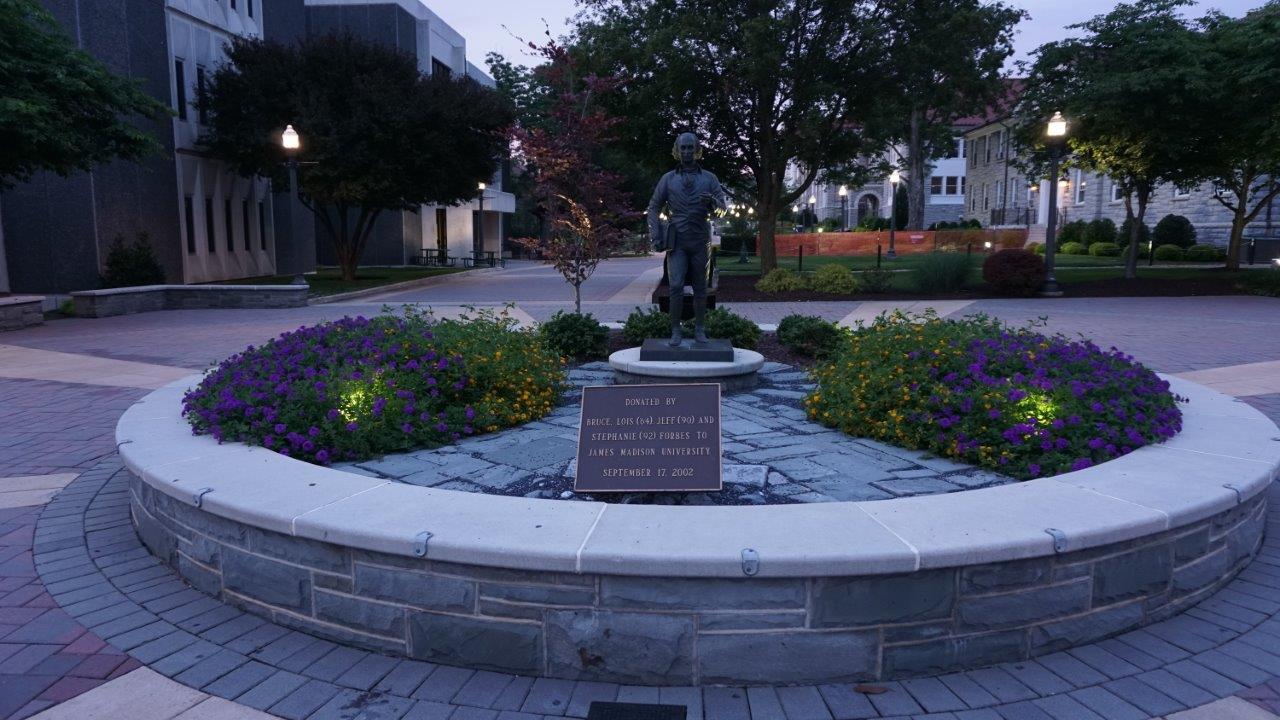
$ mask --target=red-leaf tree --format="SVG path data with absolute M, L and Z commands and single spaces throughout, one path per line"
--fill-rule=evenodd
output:
M 581 286 L 601 262 L 618 251 L 639 214 L 631 208 L 631 197 L 622 187 L 622 177 L 602 167 L 599 161 L 620 120 L 604 112 L 594 101 L 600 94 L 610 92 L 617 84 L 615 79 L 589 75 L 581 77 L 571 52 L 551 38 L 543 46 L 529 45 L 545 61 L 533 71 L 537 80 L 546 87 L 553 100 L 547 117 L 513 127 L 512 136 L 516 154 L 532 181 L 532 196 L 542 223 L 541 237 L 516 240 L 538 253 L 542 260 L 554 266 L 575 289 L 575 312 L 581 313 Z

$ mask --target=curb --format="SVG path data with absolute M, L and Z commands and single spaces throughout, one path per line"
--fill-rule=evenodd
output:
M 499 267 L 491 268 L 476 268 L 400 282 L 391 284 L 309 299 L 308 305 L 330 304 L 348 300 L 353 300 L 387 293 L 420 288 L 450 282 L 476 274 L 488 273 L 506 269 Z

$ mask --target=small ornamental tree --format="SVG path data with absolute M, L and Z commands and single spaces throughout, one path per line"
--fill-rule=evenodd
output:
M 574 288 L 576 313 L 581 313 L 581 287 L 601 261 L 618 252 L 626 236 L 627 224 L 639 217 L 629 206 L 631 197 L 621 187 L 621 177 L 601 167 L 598 160 L 619 121 L 600 108 L 594 99 L 614 88 L 614 80 L 590 75 L 579 77 L 576 60 L 568 50 L 551 39 L 543 46 L 530 45 L 547 61 L 536 70 L 542 75 L 541 80 L 554 90 L 554 99 L 548 115 L 536 126 L 517 125 L 512 131 L 513 143 L 530 179 L 533 200 L 543 224 L 541 237 L 516 241 L 538 252 L 544 261 L 555 267 Z
M 217 69 L 197 103 L 212 115 L 200 144 L 212 155 L 230 163 L 240 174 L 269 176 L 277 187 L 288 187 L 279 132 L 291 123 L 301 137 L 299 184 L 300 198 L 332 241 L 344 280 L 352 280 L 379 215 L 389 211 L 416 210 L 426 204 L 450 205 L 474 199 L 478 183 L 491 177 L 504 148 L 513 113 L 503 97 L 464 76 L 423 75 L 414 56 L 378 44 L 349 37 L 328 35 L 289 45 L 249 38 L 235 38 L 228 49 L 228 62 Z

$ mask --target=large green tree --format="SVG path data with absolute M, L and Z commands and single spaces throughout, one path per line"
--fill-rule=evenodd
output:
M 114 158 L 136 159 L 160 148 L 154 138 L 131 121 L 141 118 L 162 118 L 169 110 L 140 89 L 135 82 L 113 75 L 104 65 L 75 46 L 50 15 L 33 0 L 0 0 L 0 189 L 25 180 L 37 171 L 48 170 L 64 176 Z
M 1280 195 L 1280 0 L 1272 1 L 1238 19 L 1214 14 L 1205 19 L 1206 49 L 1197 59 L 1213 79 L 1200 98 L 1201 111 L 1194 120 L 1199 161 L 1194 174 L 1198 181 L 1212 182 L 1219 190 L 1212 196 L 1232 214 L 1227 256 L 1227 266 L 1237 270 L 1244 228 Z
M 1202 34 L 1179 12 L 1190 0 L 1146 0 L 1133 4 L 1118 4 L 1111 11 L 1070 28 L 1083 31 L 1082 36 L 1048 43 L 1036 50 L 1024 94 L 1019 104 L 1017 130 L 1022 148 L 1032 148 L 1032 166 L 1045 152 L 1045 121 L 1057 110 L 1070 120 L 1069 143 L 1072 164 L 1109 176 L 1121 188 L 1131 233 L 1126 254 L 1125 278 L 1135 278 L 1139 238 L 1152 192 L 1163 183 L 1184 184 L 1193 178 L 1197 147 L 1195 122 L 1200 102 L 1214 80 L 1198 57 L 1205 51 Z
M 1027 13 L 1002 3 L 977 0 L 881 0 L 888 26 L 889 63 L 887 69 L 892 86 L 879 113 L 888 140 L 901 150 L 908 209 L 907 228 L 923 228 L 925 216 L 926 179 L 932 158 L 943 157 L 955 144 L 954 122 L 962 117 L 981 113 L 1003 100 L 1005 85 L 1000 75 L 1005 62 L 1013 54 L 1013 30 Z
M 598 74 L 622 78 L 622 85 L 604 101 L 612 113 L 627 120 L 619 141 L 627 144 L 633 157 L 646 159 L 650 183 L 672 163 L 668 151 L 678 131 L 694 130 L 706 146 L 705 167 L 717 173 L 735 196 L 753 206 L 760 223 L 759 252 L 764 272 L 776 266 L 775 230 L 777 218 L 806 192 L 821 169 L 844 170 L 873 149 L 862 132 L 885 85 L 885 16 L 876 4 L 862 0 L 583 0 L 584 10 L 577 19 L 573 42 Z M 798 185 L 789 188 L 784 181 L 789 166 L 801 167 L 804 173 Z
M 421 74 L 412 55 L 352 37 L 330 35 L 287 45 L 255 39 L 236 39 L 228 49 L 228 61 L 217 70 L 198 101 L 212 116 L 201 144 L 208 152 L 231 163 L 241 174 L 268 176 L 280 186 L 287 182 L 279 133 L 289 123 L 301 136 L 299 189 L 302 202 L 309 207 L 332 242 L 345 279 L 353 279 L 362 253 L 381 212 L 415 210 L 426 204 L 450 205 L 475 198 L 477 184 L 491 177 L 496 160 L 504 154 L 514 113 L 500 95 L 468 78 Z

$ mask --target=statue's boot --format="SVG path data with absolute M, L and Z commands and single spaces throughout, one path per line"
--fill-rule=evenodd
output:
M 671 294 L 669 301 L 669 314 L 671 321 L 671 336 L 668 344 L 672 347 L 680 347 L 683 341 L 683 337 L 681 325 L 681 321 L 683 310 L 683 288 L 681 292 Z
M 709 342 L 704 330 L 704 325 L 706 309 L 706 302 L 705 298 L 695 297 L 694 301 L 695 315 L 695 322 L 694 339 L 697 344 L 705 344 Z

